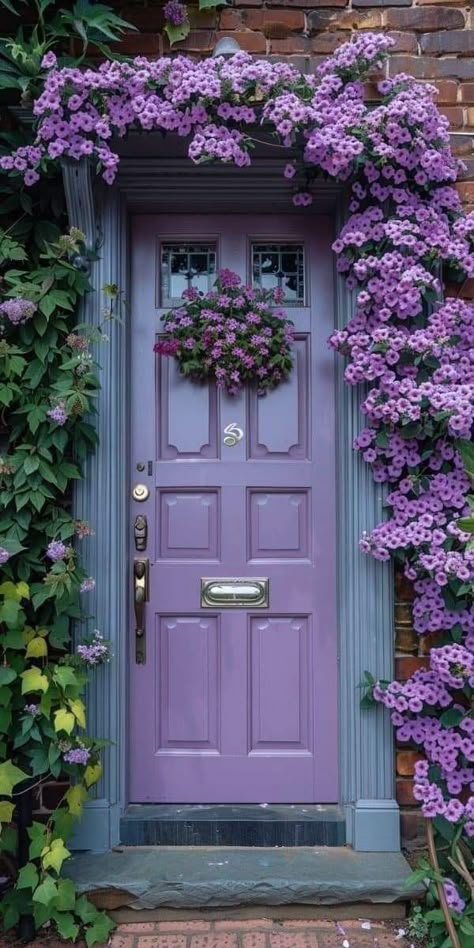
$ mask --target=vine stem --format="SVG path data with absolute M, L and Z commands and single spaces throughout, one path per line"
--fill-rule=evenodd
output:
M 462 948 L 449 908 L 443 884 L 436 880 L 438 896 L 444 917 L 448 933 L 451 940 L 452 948 Z M 427 838 L 430 861 L 433 868 L 437 874 L 441 873 L 436 851 L 432 819 L 427 819 Z

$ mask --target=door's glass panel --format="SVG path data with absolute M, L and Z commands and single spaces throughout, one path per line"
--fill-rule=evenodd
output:
M 181 304 L 183 290 L 193 287 L 204 292 L 210 290 L 215 280 L 216 272 L 216 245 L 212 243 L 190 242 L 175 242 L 162 244 L 160 252 L 160 307 L 168 307 Z
M 291 243 L 266 243 L 256 242 L 251 244 L 251 256 L 252 278 L 253 285 L 266 289 L 282 288 L 284 296 L 284 303 L 292 305 L 305 304 L 305 281 L 304 248 L 303 244 Z

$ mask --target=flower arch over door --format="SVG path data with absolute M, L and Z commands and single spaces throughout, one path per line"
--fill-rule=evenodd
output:
M 368 106 L 364 100 L 364 78 L 380 71 L 392 40 L 382 35 L 365 34 L 340 47 L 312 76 L 302 76 L 291 65 L 254 61 L 246 54 L 194 62 L 184 58 L 104 64 L 96 70 L 58 68 L 52 53 L 45 57 L 45 90 L 33 107 L 38 120 L 37 142 L 0 159 L 0 167 L 12 174 L 23 174 L 26 185 L 35 183 L 51 161 L 89 157 L 98 163 L 105 181 L 112 184 L 120 161 L 112 140 L 132 127 L 169 131 L 190 139 L 188 155 L 195 162 L 216 160 L 244 167 L 251 163 L 252 148 L 263 133 L 271 133 L 276 145 L 292 151 L 284 172 L 295 205 L 311 204 L 313 184 L 322 176 L 351 183 L 350 215 L 333 246 L 348 288 L 356 291 L 354 312 L 346 327 L 334 333 L 329 344 L 348 358 L 345 376 L 348 384 L 369 383 L 370 390 L 361 407 L 368 423 L 355 441 L 377 482 L 389 484 L 389 518 L 361 539 L 361 549 L 381 560 L 397 559 L 415 585 L 414 619 L 418 633 L 439 632 L 446 643 L 431 652 L 430 671 L 418 671 L 408 684 L 376 689 L 375 696 L 389 706 L 400 739 L 415 742 L 424 752 L 432 768 L 420 763 L 416 773 L 417 794 L 427 816 L 440 815 L 460 824 L 467 838 L 474 836 L 474 797 L 466 801 L 465 787 L 473 782 L 472 720 L 461 710 L 439 722 L 430 711 L 451 706 L 459 689 L 472 694 L 474 635 L 472 588 L 474 554 L 460 518 L 469 514 L 469 480 L 464 471 L 461 441 L 469 439 L 473 421 L 473 305 L 456 296 L 445 300 L 446 280 L 460 284 L 474 273 L 474 214 L 464 214 L 454 185 L 461 166 L 451 154 L 447 123 L 434 104 L 435 89 L 403 75 L 379 81 L 380 104 Z

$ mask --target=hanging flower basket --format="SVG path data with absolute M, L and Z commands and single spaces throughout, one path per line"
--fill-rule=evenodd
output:
M 229 270 L 221 270 L 215 283 L 215 289 L 204 295 L 192 287 L 183 293 L 183 304 L 164 316 L 165 333 L 154 346 L 154 351 L 161 355 L 172 356 L 176 359 L 183 375 L 202 382 L 214 380 L 218 388 L 223 388 L 231 395 L 237 395 L 245 384 L 256 385 L 260 395 L 274 388 L 289 375 L 293 364 L 292 345 L 294 338 L 294 326 L 280 307 L 283 295 L 281 289 L 267 290 L 243 286 L 238 275 Z

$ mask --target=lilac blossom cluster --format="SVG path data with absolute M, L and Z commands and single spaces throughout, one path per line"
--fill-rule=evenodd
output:
M 291 348 L 294 337 L 293 325 L 278 304 L 282 302 L 283 292 L 279 287 L 273 292 L 241 285 L 240 277 L 229 270 L 220 270 L 214 289 L 206 294 L 200 293 L 192 287 L 184 292 L 182 305 L 166 314 L 164 318 L 165 335 L 155 344 L 154 349 L 159 355 L 174 356 L 178 361 L 182 374 L 201 381 L 214 379 L 218 388 L 223 388 L 231 395 L 238 395 L 244 383 L 256 383 L 260 393 L 273 388 L 287 376 L 292 366 Z
M 109 648 L 102 635 L 98 630 L 95 630 L 93 636 L 90 641 L 78 645 L 76 649 L 76 653 L 87 666 L 94 666 L 109 661 Z
M 166 20 L 167 20 L 175 26 L 181 26 L 187 19 L 187 9 L 185 5 L 177 0 L 170 0 L 163 6 L 163 14 Z
M 78 741 L 78 745 L 74 747 L 67 745 L 67 749 L 63 750 L 63 759 L 66 763 L 73 764 L 78 764 L 82 766 L 86 766 L 90 760 L 91 754 L 90 750 Z
M 0 305 L 0 314 L 4 316 L 13 325 L 19 325 L 24 323 L 32 317 L 38 308 L 34 302 L 20 298 L 14 298 L 3 301 Z

